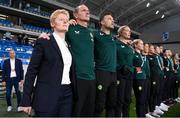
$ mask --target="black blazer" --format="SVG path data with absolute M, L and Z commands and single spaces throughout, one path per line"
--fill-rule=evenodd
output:
M 2 77 L 3 81 L 8 82 L 12 80 L 11 78 L 10 80 L 11 67 L 10 63 L 10 59 L 6 59 L 3 64 L 3 68 Z M 15 58 L 15 67 L 16 75 L 16 79 L 19 83 L 22 79 L 23 81 L 23 72 L 22 61 L 18 59 Z
M 57 105 L 58 99 L 60 94 L 62 94 L 61 90 L 62 86 L 61 83 L 62 79 L 63 67 L 64 66 L 62 56 L 60 50 L 56 41 L 52 34 L 49 39 L 51 40 L 43 39 L 38 39 L 36 42 L 35 47 L 32 54 L 31 60 L 26 73 L 24 87 L 23 93 L 23 97 L 21 102 L 21 106 L 31 106 L 35 109 L 33 110 L 42 111 L 49 111 L 53 110 L 52 108 Z M 70 73 L 70 79 L 73 92 L 73 94 L 75 94 L 76 88 L 75 76 L 74 67 L 74 63 L 73 61 L 71 66 Z M 36 85 L 35 87 L 33 86 L 35 81 L 36 75 L 37 77 Z M 70 46 L 68 44 L 68 47 L 71 53 L 71 51 Z

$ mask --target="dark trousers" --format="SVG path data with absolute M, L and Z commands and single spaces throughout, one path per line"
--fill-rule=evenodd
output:
M 133 83 L 133 87 L 136 99 L 136 111 L 137 117 L 145 117 L 146 111 L 147 106 L 146 108 L 147 91 L 147 87 L 146 84 L 147 86 L 146 81 L 147 83 L 146 79 L 134 79 Z
M 175 87 L 174 98 L 177 98 L 178 96 L 178 92 L 180 84 L 180 77 L 178 77 L 176 76 L 175 86 L 174 89 Z
M 75 100 L 75 104 L 73 110 L 73 116 L 79 117 L 82 116 L 86 117 L 90 117 L 94 116 L 95 103 L 96 89 L 96 80 L 89 80 L 77 79 L 77 95 L 78 93 L 77 97 L 78 97 L 76 102 Z
M 133 77 L 131 73 L 128 74 L 123 76 L 120 71 L 118 72 L 117 70 L 117 85 L 118 83 L 117 88 L 117 99 L 116 112 L 115 114 L 118 118 L 118 116 L 121 117 L 121 116 L 124 117 L 129 117 L 129 113 L 131 100 L 132 87 L 133 83 L 133 79 L 132 79 Z
M 10 78 L 10 81 L 7 81 L 6 84 L 6 94 L 7 106 L 12 106 L 11 99 L 11 94 L 13 85 L 14 86 L 17 98 L 17 108 L 19 106 L 21 99 L 21 94 L 19 90 L 19 83 L 17 79 L 18 78 Z
M 163 96 L 165 84 L 165 78 L 164 77 L 160 77 L 159 80 L 159 84 L 160 88 L 159 86 L 159 92 L 158 96 L 157 105 L 160 105 L 161 102 L 163 102 Z
M 148 80 L 147 78 L 145 83 L 146 83 L 147 90 L 146 103 L 145 102 L 146 106 L 146 113 L 150 112 L 149 111 L 150 103 L 150 95 L 151 85 L 151 81 L 148 77 Z
M 178 97 L 178 93 L 179 85 L 179 78 L 175 75 L 174 75 L 172 87 L 173 87 L 172 90 L 173 88 L 172 93 L 173 91 L 173 95 L 172 95 L 174 99 Z
M 107 117 L 111 117 L 115 116 L 115 111 L 116 101 L 117 87 L 116 74 L 115 72 L 111 72 L 105 71 L 96 70 L 96 97 L 95 112 L 95 116 L 100 116 L 100 115 L 103 111 L 105 107 L 106 109 L 106 115 Z
M 160 93 L 159 95 L 160 91 L 160 77 L 156 76 L 152 76 L 151 81 L 151 86 L 150 101 L 150 112 L 154 112 L 153 111 L 155 108 L 155 106 L 161 104 L 159 103 L 160 99 Z
M 174 78 L 170 77 L 168 77 L 167 82 L 167 98 L 170 99 L 168 98 L 173 98 L 173 87 L 175 86 L 172 86 L 174 81 Z
M 168 95 L 167 97 L 168 91 L 167 93 L 168 89 L 167 91 L 168 88 L 167 87 L 168 82 L 168 78 L 166 76 L 163 80 L 164 87 L 163 88 L 162 97 L 162 101 L 166 101 L 168 99 Z
M 73 100 L 72 89 L 70 85 L 62 85 L 62 93 L 58 94 L 60 95 L 59 98 L 58 103 L 54 110 L 52 111 L 47 112 L 39 111 L 35 111 L 35 117 L 71 117 L 72 115 L 72 108 Z M 43 107 L 47 107 L 49 106 L 45 106 Z

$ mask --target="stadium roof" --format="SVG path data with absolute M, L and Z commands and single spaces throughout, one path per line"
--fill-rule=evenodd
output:
M 176 16 L 174 15 L 180 14 L 180 0 L 41 0 L 51 2 L 53 1 L 61 3 L 61 5 L 63 5 L 67 6 L 73 10 L 77 5 L 82 4 L 86 4 L 89 8 L 90 9 L 92 18 L 98 19 L 100 15 L 104 12 L 112 12 L 116 21 L 116 24 L 119 25 L 124 25 L 124 24 L 128 25 L 133 29 L 136 31 L 140 31 L 142 27 L 155 22 L 161 20 L 165 19 L 171 16 Z

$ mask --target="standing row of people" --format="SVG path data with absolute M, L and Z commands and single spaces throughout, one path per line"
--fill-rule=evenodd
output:
M 168 111 L 169 105 L 170 105 L 175 102 L 179 101 L 178 94 L 180 74 L 178 66 L 179 66 L 179 57 L 177 53 L 173 56 L 170 50 L 164 50 L 160 49 L 163 47 L 156 46 L 149 44 L 144 44 L 144 49 L 143 46 L 143 41 L 139 39 L 135 39 L 132 44 L 135 50 L 134 58 L 133 60 L 133 64 L 135 68 L 133 87 L 136 99 L 136 113 L 138 117 L 151 117 L 155 116 L 156 117 L 160 117 L 160 115 L 164 114 L 164 111 Z M 176 66 L 173 65 L 175 64 Z
M 149 100 L 152 104 L 150 111 L 154 110 L 155 105 L 159 105 L 163 98 L 158 95 L 160 90 L 158 85 L 163 76 L 161 64 L 162 59 L 153 52 L 144 50 L 143 41 L 139 39 L 132 42 L 130 39 L 131 31 L 128 26 L 123 26 L 118 29 L 118 36 L 112 36 L 111 31 L 114 27 L 114 19 L 110 13 L 103 14 L 100 19 L 100 23 L 101 27 L 100 30 L 93 32 L 88 29 L 88 25 L 90 18 L 90 13 L 88 7 L 84 5 L 81 5 L 75 8 L 74 14 L 75 20 L 71 20 L 71 24 L 76 24 L 73 26 L 69 26 L 69 13 L 65 10 L 57 10 L 53 12 L 50 18 L 50 23 L 54 32 L 49 35 L 43 33 L 37 41 L 32 56 L 25 78 L 23 97 L 21 102 L 22 110 L 30 114 L 32 107 L 35 111 L 35 116 L 100 116 L 104 109 L 106 109 L 106 116 L 118 116 L 129 117 L 129 112 L 131 100 L 131 92 L 133 87 L 136 98 L 137 116 L 142 118 L 148 112 L 147 105 L 149 104 L 146 99 L 151 98 L 154 100 Z

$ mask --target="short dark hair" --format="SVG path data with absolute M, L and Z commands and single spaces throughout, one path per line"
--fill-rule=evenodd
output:
M 74 13 L 78 13 L 79 10 L 81 6 L 87 6 L 85 4 L 81 4 L 76 7 L 75 8 L 73 12 Z
M 112 16 L 114 15 L 110 12 L 106 12 L 102 14 L 101 14 L 100 18 L 100 22 L 103 20 L 106 15 L 111 15 Z
M 163 53 L 164 53 L 169 49 L 163 49 Z

